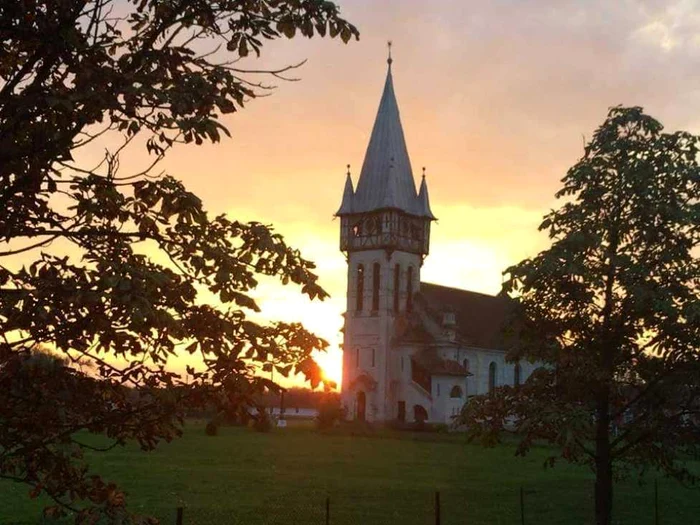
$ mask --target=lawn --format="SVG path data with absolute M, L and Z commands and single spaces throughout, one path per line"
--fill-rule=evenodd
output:
M 382 433 L 372 437 L 319 434 L 308 428 L 290 428 L 263 435 L 244 428 L 223 428 L 217 437 L 205 436 L 202 424 L 189 424 L 184 437 L 151 453 L 142 453 L 134 446 L 90 456 L 93 467 L 126 488 L 132 510 L 157 516 L 165 524 L 175 523 L 175 508 L 184 507 L 184 524 L 324 524 L 326 497 L 330 498 L 330 523 L 334 525 L 423 525 L 434 523 L 433 511 L 435 491 L 440 491 L 442 524 L 520 525 L 519 487 L 523 486 L 526 524 L 591 524 L 592 504 L 592 477 L 586 470 L 562 464 L 544 471 L 542 462 L 550 450 L 538 447 L 527 458 L 515 458 L 513 446 L 504 445 L 492 450 L 465 444 L 463 435 Z M 654 489 L 652 477 L 643 486 L 632 480 L 616 486 L 615 524 L 654 524 Z M 663 525 L 700 523 L 700 490 L 683 488 L 673 481 L 661 478 L 659 482 L 660 520 Z M 39 503 L 28 500 L 26 487 L 3 481 L 0 485 L 0 524 L 41 524 Z

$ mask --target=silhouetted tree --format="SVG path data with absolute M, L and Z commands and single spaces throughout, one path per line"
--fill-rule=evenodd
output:
M 697 159 L 699 138 L 686 132 L 664 133 L 661 124 L 637 108 L 614 107 L 594 135 L 579 162 L 569 170 L 556 197 L 565 199 L 565 204 L 545 217 L 539 229 L 549 231 L 552 247 L 506 270 L 504 290 L 516 299 L 519 311 L 513 322 L 514 348 L 509 354 L 510 360 L 527 359 L 543 363 L 522 387 L 503 387 L 492 395 L 472 400 L 461 415 L 472 437 L 492 445 L 505 428 L 521 434 L 518 454 L 526 454 L 535 439 L 543 439 L 560 446 L 562 459 L 590 466 L 595 473 L 595 513 L 597 525 L 610 524 L 614 476 L 656 468 L 683 481 L 695 478 L 682 461 L 700 438 L 700 264 L 696 252 L 700 238 L 700 171 Z
M 171 176 L 153 174 L 153 167 L 175 143 L 217 142 L 225 131 L 219 115 L 236 111 L 266 88 L 259 78 L 283 78 L 287 67 L 277 71 L 246 69 L 239 60 L 260 50 L 266 40 L 298 35 L 339 37 L 346 42 L 359 33 L 341 17 L 335 3 L 318 0 L 124 0 L 10 0 L 0 2 L 0 236 L 3 246 L 0 259 L 0 477 L 30 484 L 32 495 L 46 494 L 57 503 L 45 511 L 54 517 L 72 509 L 78 522 L 93 522 L 99 518 L 122 522 L 128 519 L 122 492 L 89 472 L 80 457 L 89 444 L 77 437 L 80 430 L 107 434 L 116 445 L 134 439 L 146 450 L 179 434 L 184 401 L 250 405 L 258 393 L 276 385 L 255 375 L 258 369 L 275 367 L 280 374 L 301 373 L 316 386 L 321 374 L 310 353 L 326 344 L 296 324 L 253 322 L 246 314 L 259 309 L 250 294 L 260 275 L 278 277 L 284 284 L 296 283 L 309 298 L 325 298 L 310 263 L 267 226 L 208 215 L 199 199 Z M 206 366 L 201 371 L 190 370 L 187 384 L 166 369 L 167 357 L 183 351 L 199 355 Z M 120 160 L 130 148 L 145 148 L 150 155 L 149 165 L 136 173 L 120 171 Z M 59 351 L 69 366 L 38 366 L 30 350 L 40 343 Z M 88 149 L 107 152 L 97 163 L 90 163 Z M 216 296 L 220 304 L 206 304 L 201 292 Z M 93 365 L 86 374 L 69 364 Z

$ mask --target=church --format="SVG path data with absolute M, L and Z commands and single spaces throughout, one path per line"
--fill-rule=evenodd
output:
M 385 85 L 359 177 L 355 186 L 348 171 L 340 207 L 336 213 L 340 220 L 340 249 L 345 253 L 348 265 L 347 294 L 343 347 L 342 402 L 348 418 L 362 421 L 450 423 L 471 396 L 483 394 L 500 385 L 516 385 L 525 380 L 535 367 L 529 363 L 507 363 L 502 331 L 509 309 L 509 299 L 429 283 L 421 282 L 421 266 L 429 251 L 431 225 L 436 219 L 431 210 L 425 172 L 417 192 L 401 122 L 392 79 L 392 59 L 389 55 Z

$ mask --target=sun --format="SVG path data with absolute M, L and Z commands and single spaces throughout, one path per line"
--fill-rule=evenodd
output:
M 337 347 L 329 347 L 326 352 L 319 352 L 314 355 L 314 359 L 319 365 L 321 367 L 324 379 L 332 381 L 336 383 L 336 389 L 340 390 L 340 386 L 342 377 L 342 350 Z

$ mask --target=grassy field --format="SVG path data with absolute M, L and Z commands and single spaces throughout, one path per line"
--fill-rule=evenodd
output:
M 330 498 L 330 522 L 334 525 L 425 525 L 433 523 L 434 492 L 440 490 L 443 525 L 520 525 L 519 489 L 524 486 L 526 524 L 546 525 L 592 523 L 592 477 L 586 470 L 562 464 L 551 470 L 544 470 L 542 464 L 549 450 L 540 447 L 525 458 L 514 458 L 514 448 L 504 445 L 492 450 L 465 444 L 461 435 L 387 433 L 371 437 L 319 434 L 307 428 L 291 428 L 262 435 L 242 428 L 223 428 L 217 437 L 204 436 L 203 425 L 189 424 L 185 437 L 146 455 L 133 446 L 90 457 L 95 468 L 126 488 L 132 510 L 157 516 L 165 524 L 175 523 L 175 507 L 184 506 L 184 524 L 324 524 L 326 496 Z M 660 520 L 663 525 L 700 523 L 700 490 L 683 488 L 671 480 L 659 479 Z M 654 524 L 653 479 L 641 486 L 631 481 L 617 485 L 615 502 L 616 524 Z M 39 503 L 28 500 L 26 487 L 3 481 L 0 485 L 0 524 L 41 524 Z

